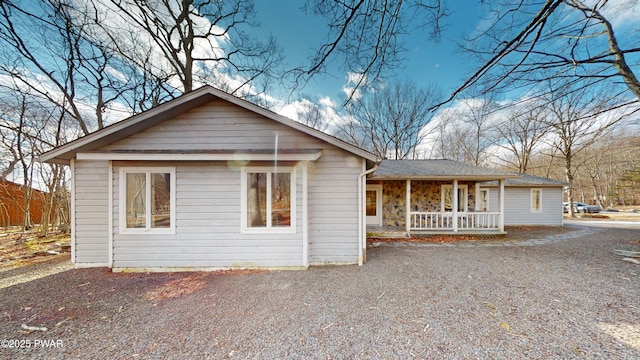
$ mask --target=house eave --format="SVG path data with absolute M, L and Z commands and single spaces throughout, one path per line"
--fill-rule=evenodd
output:
M 236 150 L 224 151 L 201 152 L 183 151 L 163 151 L 147 152 L 125 151 L 89 152 L 77 153 L 77 160 L 100 160 L 123 161 L 235 161 L 273 161 L 277 160 L 282 161 L 315 161 L 320 158 L 322 154 L 322 150 L 318 149 L 303 149 L 301 150 L 267 151 L 255 152 L 257 151 L 240 151 Z
M 521 184 L 515 185 L 509 184 L 505 184 L 505 187 L 514 188 L 553 188 L 558 187 L 562 188 L 568 185 L 560 184 Z M 484 184 L 479 185 L 484 188 L 496 188 L 499 186 L 496 184 L 490 184 L 486 185 Z
M 507 175 L 497 176 L 487 176 L 479 175 L 475 176 L 471 175 L 454 175 L 432 176 L 409 176 L 411 175 L 403 176 L 392 176 L 378 175 L 369 178 L 369 180 L 412 180 L 435 181 L 449 181 L 453 180 L 472 181 L 486 181 L 499 180 L 518 177 L 516 176 Z

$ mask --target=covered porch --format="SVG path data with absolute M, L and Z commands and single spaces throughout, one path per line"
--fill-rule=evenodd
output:
M 379 169 L 368 179 L 366 199 L 367 233 L 368 237 L 407 237 L 411 235 L 429 234 L 504 234 L 504 180 L 515 175 L 491 169 L 477 167 L 449 160 L 398 160 L 382 162 Z M 480 183 L 489 179 L 498 181 L 498 211 L 488 211 L 488 194 L 480 187 Z

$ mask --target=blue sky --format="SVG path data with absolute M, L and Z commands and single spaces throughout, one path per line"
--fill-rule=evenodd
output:
M 415 32 L 406 38 L 407 49 L 405 67 L 395 70 L 395 77 L 401 79 L 411 79 L 419 85 L 434 83 L 440 86 L 444 94 L 448 94 L 463 82 L 465 76 L 475 69 L 459 51 L 455 42 L 463 33 L 473 31 L 482 18 L 477 3 L 450 1 L 449 3 L 451 15 L 445 20 L 445 27 L 442 38 L 439 42 L 429 40 L 425 32 Z M 325 39 L 327 30 L 324 20 L 311 14 L 306 14 L 302 8 L 305 2 L 292 0 L 272 0 L 268 1 L 256 1 L 255 5 L 258 19 L 261 23 L 260 30 L 274 35 L 284 50 L 289 65 L 296 65 L 308 59 L 313 53 L 313 49 L 319 47 Z M 343 93 L 342 89 L 347 81 L 347 71 L 338 69 L 337 65 L 329 69 L 330 75 L 317 78 L 303 90 L 303 94 L 314 97 L 329 97 L 336 100 Z

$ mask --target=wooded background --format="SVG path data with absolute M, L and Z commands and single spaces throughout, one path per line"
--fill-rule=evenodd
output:
M 425 31 L 425 37 L 437 40 L 448 13 L 446 0 L 411 0 L 394 4 L 381 0 L 307 0 L 305 10 L 326 20 L 327 42 L 315 45 L 307 63 L 293 68 L 283 67 L 282 48 L 273 37 L 255 36 L 259 18 L 251 0 L 202 1 L 152 0 L 46 0 L 40 1 L 6 0 L 0 2 L 0 179 L 23 183 L 22 209 L 27 212 L 35 187 L 45 194 L 41 230 L 46 235 L 50 223 L 68 223 L 69 173 L 66 165 L 37 163 L 37 155 L 208 84 L 272 110 L 278 101 L 271 94 L 291 89 L 290 95 L 327 70 L 326 63 L 336 61 L 353 76 L 353 86 L 340 107 L 330 109 L 307 100 L 295 119 L 388 158 L 444 158 L 564 180 L 571 184 L 565 199 L 600 204 L 603 208 L 640 205 L 640 164 L 639 117 L 640 82 L 635 74 L 640 52 L 640 36 L 637 31 L 621 36 L 608 16 L 618 10 L 616 2 L 567 0 L 517 1 L 500 0 L 483 2 L 492 20 L 460 41 L 461 50 L 478 63 L 478 69 L 451 94 L 443 96 L 437 84 L 416 84 L 410 81 L 390 81 L 388 76 L 403 62 L 402 36 L 414 31 Z M 21 226 L 30 228 L 35 217 L 26 216 Z M 506 94 L 519 93 L 516 100 L 506 100 Z M 636 8 L 637 1 L 626 1 L 625 6 Z

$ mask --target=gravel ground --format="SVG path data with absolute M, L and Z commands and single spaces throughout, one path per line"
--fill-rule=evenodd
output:
M 640 266 L 622 260 L 611 252 L 615 249 L 640 251 L 639 229 L 610 229 L 591 227 L 570 228 L 539 233 L 524 229 L 529 236 L 513 236 L 512 240 L 467 241 L 458 243 L 385 243 L 369 249 L 366 266 L 313 267 L 306 271 L 124 274 L 101 269 L 73 269 L 0 289 L 0 339 L 20 341 L 25 348 L 15 349 L 16 343 L 3 341 L 0 358 L 108 359 L 223 358 L 237 359 L 312 358 L 472 358 L 476 359 L 517 358 L 575 358 L 640 359 Z

